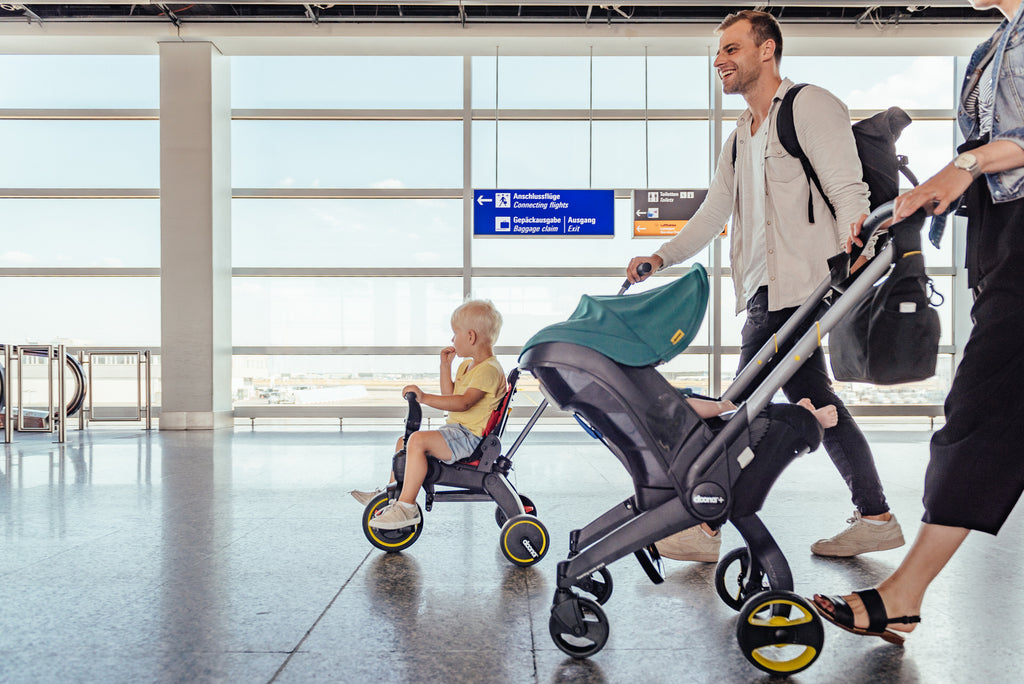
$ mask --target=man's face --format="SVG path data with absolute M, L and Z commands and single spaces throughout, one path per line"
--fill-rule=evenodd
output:
M 723 91 L 728 94 L 744 94 L 752 90 L 760 77 L 762 65 L 762 55 L 765 44 L 759 47 L 754 42 L 750 32 L 751 27 L 749 21 L 738 21 L 724 30 L 720 37 L 719 47 L 714 64 L 723 86 Z

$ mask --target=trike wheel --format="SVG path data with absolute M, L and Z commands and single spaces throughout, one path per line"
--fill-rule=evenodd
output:
M 771 589 L 770 580 L 763 570 L 758 570 L 757 577 L 750 577 L 750 557 L 747 547 L 740 547 L 732 550 L 720 559 L 715 569 L 715 588 L 719 596 L 725 604 L 734 610 L 739 611 L 751 596 Z
M 536 508 L 532 500 L 525 496 L 519 495 L 520 500 L 523 506 L 525 513 L 530 515 L 537 516 Z M 508 518 L 504 512 L 500 507 L 496 507 L 495 512 L 495 520 L 499 528 L 504 526 L 508 519 Z
M 768 673 L 789 675 L 803 670 L 810 666 L 821 652 L 824 640 L 824 632 L 820 618 L 805 599 L 792 592 L 780 590 L 771 590 L 755 595 L 747 601 L 740 613 L 737 628 L 737 640 L 744 655 L 753 665 Z
M 398 552 L 412 545 L 419 537 L 423 529 L 422 512 L 417 503 L 421 518 L 421 523 L 400 529 L 390 530 L 374 529 L 369 526 L 369 522 L 389 503 L 387 492 L 383 492 L 368 503 L 362 515 L 362 529 L 368 541 L 374 546 L 387 552 Z
M 549 632 L 556 646 L 565 653 L 574 658 L 581 659 L 589 657 L 602 649 L 607 641 L 609 633 L 609 627 L 606 615 L 597 603 L 585 598 L 578 598 L 578 603 L 582 615 L 581 634 L 575 634 L 572 630 L 565 627 L 553 614 L 549 620 Z
M 548 551 L 549 545 L 549 534 L 543 523 L 532 515 L 525 514 L 512 517 L 503 525 L 500 535 L 500 545 L 502 553 L 510 562 L 523 567 L 532 565 L 540 561 Z

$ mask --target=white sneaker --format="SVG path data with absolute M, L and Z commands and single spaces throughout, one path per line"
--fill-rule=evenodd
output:
M 381 487 L 372 491 L 351 490 L 349 494 L 365 507 L 367 504 L 384 491 Z
M 656 546 L 661 556 L 675 560 L 714 563 L 718 561 L 721 542 L 721 533 L 711 536 L 704 532 L 700 525 L 696 525 L 656 542 Z
M 370 528 L 386 530 L 396 530 L 416 525 L 421 522 L 421 516 L 419 512 L 419 507 L 413 504 L 411 510 L 401 502 L 397 501 L 383 508 L 368 524 Z
M 887 550 L 903 546 L 905 542 L 900 526 L 894 514 L 884 524 L 875 524 L 863 519 L 861 513 L 855 509 L 854 516 L 847 520 L 849 527 L 830 538 L 819 540 L 810 546 L 812 553 L 819 556 L 836 557 L 850 557 L 865 553 Z

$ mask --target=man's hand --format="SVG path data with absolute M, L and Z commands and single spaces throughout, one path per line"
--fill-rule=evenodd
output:
M 644 280 L 663 266 L 663 259 L 655 254 L 647 257 L 634 257 L 629 263 L 626 270 L 626 278 L 631 284 L 635 284 Z M 647 274 L 642 276 L 637 273 L 637 268 L 644 262 L 651 264 L 652 268 Z

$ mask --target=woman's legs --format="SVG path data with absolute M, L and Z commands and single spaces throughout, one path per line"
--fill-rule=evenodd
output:
M 915 541 L 897 570 L 880 584 L 877 588 L 890 618 L 919 615 L 924 595 L 929 585 L 949 561 L 968 535 L 969 529 L 930 524 L 923 524 Z M 854 614 L 856 627 L 866 629 L 869 623 L 867 613 L 859 597 L 853 594 L 842 597 L 850 606 Z M 813 601 L 827 611 L 833 612 L 832 603 L 826 597 L 816 594 Z M 916 625 L 895 623 L 888 628 L 895 631 L 912 632 Z

